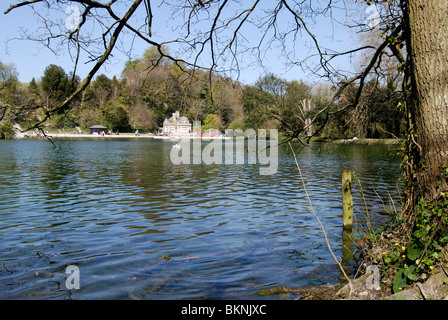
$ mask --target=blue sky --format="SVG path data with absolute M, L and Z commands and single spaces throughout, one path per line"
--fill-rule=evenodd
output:
M 19 40 L 21 28 L 35 31 L 39 26 L 34 13 L 28 8 L 18 8 L 6 15 L 2 13 L 10 6 L 18 1 L 2 1 L 0 5 L 1 14 L 0 19 L 0 61 L 9 64 L 14 64 L 19 74 L 19 81 L 28 83 L 33 77 L 37 80 L 42 76 L 45 68 L 50 64 L 60 65 L 67 73 L 73 69 L 73 61 L 65 47 L 56 55 L 48 49 L 35 42 L 26 40 Z M 289 80 L 301 80 L 312 82 L 309 72 L 304 72 L 298 67 L 291 69 L 285 68 L 285 59 L 281 57 L 282 49 L 276 45 L 271 50 L 267 51 L 263 59 L 265 69 L 257 65 L 242 69 L 239 80 L 246 84 L 253 84 L 258 77 L 267 71 L 272 72 Z M 327 19 L 323 20 L 316 19 L 314 23 L 310 23 L 310 27 L 322 46 L 338 50 L 343 50 L 355 46 L 357 42 L 356 35 L 342 26 Z M 173 22 L 171 13 L 154 6 L 153 40 L 162 41 L 173 35 L 166 25 Z M 115 76 L 119 77 L 123 68 L 124 64 L 128 57 L 115 48 L 112 58 L 98 71 L 97 75 L 103 73 L 110 77 Z M 290 46 L 286 50 L 295 51 L 299 57 L 307 55 L 312 42 L 309 36 L 303 34 L 297 41 L 295 47 Z M 132 57 L 139 57 L 148 47 L 147 43 L 127 37 L 125 41 L 128 49 L 132 40 Z M 80 63 L 77 73 L 81 78 L 85 77 L 93 64 Z M 244 36 L 249 40 L 260 36 L 258 28 L 248 28 Z M 63 12 L 58 14 L 53 12 L 50 20 L 59 20 L 62 25 L 70 15 Z M 249 65 L 255 60 L 249 54 L 241 57 L 239 62 L 243 65 Z M 343 67 L 349 69 L 351 61 L 346 58 L 341 62 Z M 136 14 L 136 18 L 142 20 L 141 16 Z M 134 21 L 140 26 L 141 21 Z M 140 14 L 144 13 L 144 6 Z M 340 20 L 347 19 L 343 16 Z M 83 62 L 87 61 L 85 56 Z M 354 13 L 359 15 L 359 11 Z

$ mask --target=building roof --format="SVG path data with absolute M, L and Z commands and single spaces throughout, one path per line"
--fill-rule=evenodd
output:
M 176 111 L 172 116 L 171 118 L 165 119 L 163 124 L 166 125 L 191 125 L 187 117 L 183 116 L 179 116 L 179 111 Z
M 96 125 L 89 127 L 89 129 L 107 129 L 107 127 L 100 125 Z
M 189 120 L 185 117 L 181 117 L 177 120 L 171 119 L 166 119 L 165 118 L 164 125 L 190 125 L 190 124 Z

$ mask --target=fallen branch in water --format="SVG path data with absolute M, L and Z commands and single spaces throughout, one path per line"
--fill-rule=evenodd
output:
M 299 296 L 294 300 L 330 300 L 334 299 L 339 291 L 343 285 L 339 284 L 340 285 L 332 285 L 313 287 L 298 287 L 298 288 L 283 286 L 264 289 L 259 290 L 255 295 L 263 297 L 266 296 L 284 294 L 291 294 Z

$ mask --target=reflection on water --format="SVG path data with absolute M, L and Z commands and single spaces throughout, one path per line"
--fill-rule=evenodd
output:
M 172 143 L 149 140 L 111 140 L 91 141 L 78 140 L 62 142 L 59 149 L 44 141 L 0 141 L 0 262 L 0 299 L 253 299 L 255 291 L 272 286 L 300 286 L 316 284 L 337 283 L 340 273 L 327 248 L 318 225 L 311 213 L 291 152 L 286 145 L 280 147 L 278 173 L 271 176 L 259 176 L 259 165 L 240 164 L 224 165 L 172 165 L 169 159 Z M 390 210 L 388 198 L 398 198 L 397 183 L 399 177 L 398 160 L 391 157 L 386 146 L 325 146 L 315 145 L 313 150 L 306 148 L 297 156 L 314 209 L 323 222 L 333 249 L 340 258 L 346 256 L 342 244 L 341 169 L 353 170 L 360 175 L 372 220 L 377 223 L 383 223 L 385 210 Z M 80 268 L 80 290 L 68 290 L 65 285 L 65 268 L 73 264 Z M 355 213 L 364 211 L 363 200 L 355 192 Z

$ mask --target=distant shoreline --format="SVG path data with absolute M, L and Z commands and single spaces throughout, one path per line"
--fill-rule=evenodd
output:
M 99 139 L 103 138 L 112 139 L 127 139 L 131 138 L 136 139 L 152 139 L 157 140 L 177 142 L 184 138 L 191 139 L 211 140 L 218 139 L 231 139 L 231 137 L 193 137 L 163 136 L 159 136 L 147 134 L 142 134 L 136 135 L 133 133 L 107 134 L 103 135 L 99 134 L 67 133 L 60 132 L 58 133 L 47 133 L 47 137 L 53 139 L 69 139 L 76 138 Z M 402 139 L 392 139 L 388 138 L 384 139 L 366 138 L 348 139 L 326 140 L 328 139 L 315 138 L 314 142 L 319 142 L 339 144 L 377 145 L 396 145 L 401 143 Z M 44 135 L 33 132 L 31 133 L 23 133 L 14 137 L 14 139 L 44 139 Z
M 92 139 L 102 139 L 106 138 L 117 139 L 131 138 L 138 139 L 149 139 L 171 141 L 179 141 L 184 138 L 191 139 L 200 139 L 204 140 L 221 139 L 229 139 L 229 137 L 194 137 L 172 136 L 160 136 L 145 134 L 141 134 L 135 135 L 135 133 L 108 134 L 103 135 L 99 134 L 84 134 L 64 133 L 47 133 L 45 136 L 52 139 L 85 138 Z M 34 132 L 32 133 L 25 133 L 20 136 L 16 136 L 15 139 L 44 139 L 45 137 L 43 134 L 38 134 Z
M 341 139 L 333 141 L 333 143 L 338 144 L 350 144 L 371 145 L 394 145 L 399 144 L 403 141 L 400 139 L 390 139 L 392 138 L 384 139 L 364 138 L 359 138 L 357 139 Z
M 137 136 L 133 133 L 124 133 L 117 135 L 113 134 L 105 134 L 104 136 L 99 134 L 81 134 L 65 133 L 62 132 L 58 133 L 46 133 L 46 137 L 50 138 L 53 139 L 79 138 L 90 138 L 94 139 L 107 138 L 155 138 L 151 135 L 143 134 Z M 18 139 L 36 139 L 34 138 L 40 139 L 45 138 L 44 134 L 38 134 L 34 132 L 30 133 L 23 133 L 19 135 L 16 134 L 15 138 Z

